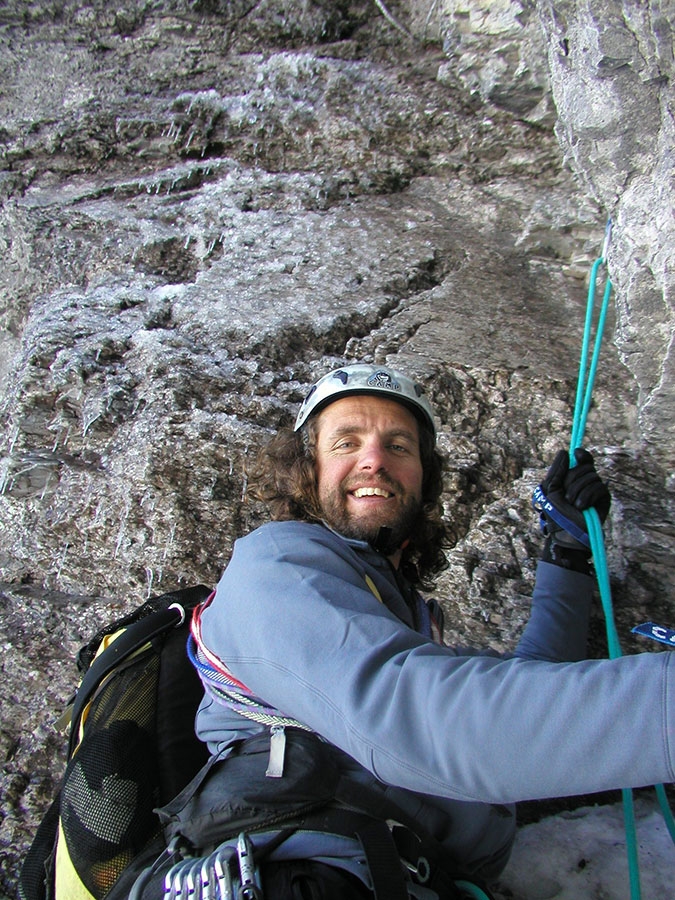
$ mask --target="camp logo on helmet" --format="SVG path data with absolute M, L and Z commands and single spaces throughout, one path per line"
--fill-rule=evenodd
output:
M 401 391 L 401 387 L 399 383 L 392 378 L 390 374 L 384 371 L 378 371 L 369 378 L 367 382 L 369 386 L 397 391 Z

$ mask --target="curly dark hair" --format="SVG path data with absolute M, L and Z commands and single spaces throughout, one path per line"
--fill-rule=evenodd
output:
M 295 432 L 289 427 L 281 428 L 258 452 L 247 470 L 248 488 L 252 496 L 266 503 L 274 520 L 323 521 L 323 515 L 319 499 L 315 463 L 315 452 L 317 433 L 317 421 L 312 417 L 301 431 Z M 424 589 L 431 589 L 435 576 L 448 565 L 444 550 L 449 544 L 449 533 L 442 517 L 441 495 L 443 488 L 444 459 L 435 447 L 434 437 L 426 426 L 420 425 L 420 455 L 423 469 L 422 506 L 408 542 L 402 553 L 399 569 L 411 583 Z

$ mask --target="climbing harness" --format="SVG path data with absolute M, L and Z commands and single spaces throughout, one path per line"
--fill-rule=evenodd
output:
M 591 403 L 593 386 L 597 370 L 602 338 L 612 287 L 610 279 L 606 277 L 605 288 L 597 320 L 592 354 L 589 358 L 597 283 L 598 271 L 605 264 L 612 231 L 611 218 L 607 223 L 601 256 L 594 262 L 591 273 L 577 388 L 573 424 L 570 445 L 570 468 L 576 465 L 574 450 L 582 446 L 586 422 Z M 601 523 L 595 507 L 583 512 L 587 527 L 605 622 L 609 657 L 613 659 L 621 656 L 622 652 L 613 614 L 610 582 Z M 631 789 L 622 789 L 622 795 L 631 896 L 631 900 L 640 900 L 641 894 L 633 793 Z M 655 789 L 661 811 L 671 837 L 675 844 L 675 825 L 663 785 L 656 785 Z

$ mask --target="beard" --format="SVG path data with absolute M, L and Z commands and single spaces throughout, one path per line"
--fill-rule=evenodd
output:
M 399 483 L 388 478 L 384 478 L 377 481 L 380 486 L 390 488 L 395 494 L 399 501 L 393 509 L 376 509 L 370 512 L 366 510 L 360 515 L 349 511 L 347 507 L 347 496 L 350 489 L 348 485 L 343 484 L 321 495 L 320 499 L 323 518 L 330 528 L 347 538 L 365 541 L 385 556 L 389 556 L 396 552 L 417 529 L 423 516 L 422 501 L 416 496 L 405 492 Z

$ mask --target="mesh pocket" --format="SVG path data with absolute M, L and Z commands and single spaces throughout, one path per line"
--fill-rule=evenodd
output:
M 103 898 L 131 861 L 155 835 L 160 828 L 153 810 L 159 800 L 155 714 L 159 659 L 156 653 L 150 651 L 141 657 L 135 656 L 108 679 L 93 700 L 85 723 L 83 740 L 67 766 L 61 797 L 61 821 L 69 856 L 83 883 L 95 898 Z

